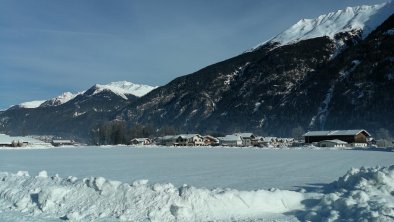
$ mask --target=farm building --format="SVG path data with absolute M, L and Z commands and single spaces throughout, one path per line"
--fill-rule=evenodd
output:
M 311 143 L 320 142 L 326 140 L 340 140 L 351 144 L 352 143 L 367 143 L 367 138 L 371 136 L 366 130 L 358 129 L 354 130 L 344 130 L 322 131 L 310 131 L 303 135 L 305 140 L 305 143 Z

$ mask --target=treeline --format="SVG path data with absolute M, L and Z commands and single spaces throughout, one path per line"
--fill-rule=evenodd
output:
M 155 129 L 152 125 L 138 125 L 140 124 L 132 125 L 128 124 L 124 121 L 110 121 L 98 125 L 91 130 L 91 143 L 97 145 L 105 145 L 128 144 L 132 138 L 145 138 L 162 136 L 167 135 L 173 135 L 178 134 L 179 131 L 175 128 L 170 126 L 166 126 L 159 129 Z

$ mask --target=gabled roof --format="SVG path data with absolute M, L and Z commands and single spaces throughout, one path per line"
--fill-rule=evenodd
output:
M 227 135 L 224 137 L 219 137 L 219 140 L 224 141 L 240 141 L 242 140 L 240 136 L 238 135 Z
M 358 133 L 362 133 L 366 135 L 367 136 L 371 136 L 366 130 L 360 129 L 357 129 L 353 130 L 341 130 L 323 131 L 310 131 L 306 133 L 302 136 L 309 136 L 354 136 L 360 134 Z
M 135 138 L 130 141 L 134 141 L 134 140 L 139 142 L 143 142 L 149 139 L 147 138 Z
M 236 135 L 241 136 L 243 138 L 249 138 L 253 136 L 254 138 L 254 134 L 252 133 L 237 133 L 233 135 Z
M 195 137 L 195 136 L 202 137 L 201 135 L 197 134 L 181 134 L 176 136 L 178 139 L 180 137 L 184 139 L 189 139 Z

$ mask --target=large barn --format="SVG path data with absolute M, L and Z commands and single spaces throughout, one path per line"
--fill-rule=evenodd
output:
M 357 129 L 355 130 L 343 130 L 321 131 L 310 131 L 303 135 L 305 140 L 305 143 L 309 143 L 318 142 L 325 140 L 339 140 L 344 141 L 348 143 L 365 143 L 367 142 L 367 138 L 371 136 L 366 130 L 361 129 Z

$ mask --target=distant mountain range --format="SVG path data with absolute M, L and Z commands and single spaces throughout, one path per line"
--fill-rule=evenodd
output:
M 113 119 L 116 113 L 121 111 L 124 107 L 157 87 L 131 83 L 126 81 L 119 82 L 113 82 L 105 85 L 97 84 L 83 92 L 72 94 L 74 93 L 67 92 L 50 100 L 26 102 L 12 107 L 0 114 L 0 124 L 4 132 L 11 134 L 17 134 L 54 135 L 71 138 L 80 138 L 85 139 L 89 137 L 90 130 L 98 124 Z
M 131 83 L 126 81 L 120 81 L 118 82 L 112 82 L 105 85 L 97 84 L 90 89 L 91 91 L 94 89 L 93 95 L 98 94 L 104 91 L 108 91 L 113 93 L 127 100 L 128 100 L 127 95 L 133 95 L 137 97 L 140 97 L 146 94 L 156 88 L 151 86 Z M 57 97 L 47 100 L 41 100 L 25 102 L 15 106 L 14 108 L 29 108 L 48 107 L 61 105 L 73 99 L 79 95 L 83 95 L 86 91 L 75 93 L 65 92 Z
M 0 114 L 0 130 L 15 134 L 51 134 L 87 138 L 92 127 L 101 121 L 122 120 L 134 124 L 149 124 L 159 128 L 173 126 L 184 132 L 218 132 L 229 133 L 241 131 L 248 131 L 266 135 L 289 136 L 293 130 L 364 128 L 372 132 L 380 128 L 385 128 L 394 133 L 394 100 L 392 96 L 394 92 L 394 3 L 390 2 L 380 5 L 351 7 L 321 16 L 315 19 L 304 19 L 273 38 L 233 58 L 211 65 L 191 74 L 179 77 L 161 87 L 140 86 L 140 93 L 127 93 L 129 89 L 137 90 L 136 84 L 121 82 L 105 85 L 97 85 L 82 93 L 75 94 L 68 93 L 51 100 L 13 107 Z

